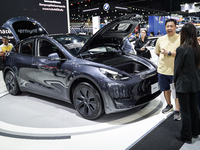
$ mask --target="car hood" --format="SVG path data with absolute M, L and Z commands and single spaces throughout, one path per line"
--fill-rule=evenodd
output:
M 79 54 L 88 50 L 92 48 L 103 46 L 109 46 L 117 48 L 121 47 L 124 41 L 128 36 L 131 32 L 132 33 L 139 23 L 141 19 L 141 16 L 133 14 L 128 14 L 130 15 L 126 15 L 119 18 L 106 25 L 93 35 L 85 44 L 79 52 Z
M 25 17 L 15 17 L 10 19 L 5 23 L 4 23 L 2 27 L 11 31 L 14 37 L 16 42 L 18 42 L 26 38 L 37 35 L 48 34 L 48 32 L 42 27 L 40 23 L 35 20 L 31 18 Z

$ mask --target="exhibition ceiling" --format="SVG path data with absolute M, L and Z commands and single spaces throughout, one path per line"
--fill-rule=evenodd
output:
M 160 0 L 117 0 L 113 1 L 109 0 L 101 0 L 103 1 L 95 0 L 70 0 L 69 3 L 70 13 L 70 17 L 71 21 L 73 20 L 77 20 L 82 21 L 86 20 L 92 16 L 96 16 L 97 15 L 109 20 L 110 19 L 114 19 L 119 16 L 131 13 L 136 13 L 142 15 L 143 15 L 144 20 L 148 21 L 148 16 L 153 15 L 164 16 L 172 14 L 179 14 L 185 16 L 183 17 L 190 15 L 200 16 L 200 14 L 198 13 L 189 14 L 185 12 L 181 12 L 180 10 L 180 6 L 181 4 L 197 2 L 198 1 L 192 0 L 175 0 L 177 1 L 169 0 L 162 1 Z M 106 12 L 103 8 L 103 6 L 106 2 L 110 5 L 110 9 Z

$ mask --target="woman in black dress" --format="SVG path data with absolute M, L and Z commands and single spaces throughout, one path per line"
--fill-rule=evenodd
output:
M 174 68 L 174 81 L 178 99 L 179 99 L 181 115 L 182 123 L 182 127 L 180 135 L 176 135 L 176 138 L 181 141 L 188 143 L 192 143 L 192 138 L 198 138 L 199 130 L 199 119 L 198 98 L 198 92 L 200 89 L 200 81 L 199 70 L 198 70 L 200 66 L 200 49 L 199 45 L 197 41 L 196 29 L 194 25 L 190 23 L 187 23 L 182 27 L 181 32 L 181 42 L 179 47 L 177 48 L 176 53 Z

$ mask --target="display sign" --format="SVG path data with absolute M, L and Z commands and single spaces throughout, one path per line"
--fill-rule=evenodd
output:
M 165 20 L 168 18 L 161 16 L 149 16 L 149 32 L 154 32 L 156 36 L 157 34 L 161 35 L 165 35 L 166 34 L 165 25 Z
M 181 4 L 181 11 L 187 12 L 186 11 L 189 13 L 193 13 L 198 12 L 200 11 L 200 6 L 199 8 L 200 4 L 199 2 L 193 2 L 195 3 L 191 3 Z
M 29 1 L 25 0 L 15 1 L 11 0 L 7 0 L 2 3 L 1 4 L 0 15 L 1 13 L 0 27 L 9 19 L 14 17 L 21 16 L 29 17 L 34 19 L 41 23 L 42 26 L 46 29 L 48 33 L 67 33 L 68 31 L 67 17 L 66 6 L 66 1 L 64 0 L 39 0 Z M 2 36 L 7 35 L 9 31 L 3 30 L 5 29 L 1 29 L 0 32 L 0 38 L 1 40 Z M 24 30 L 19 32 L 28 32 Z M 10 32 L 9 35 L 10 37 Z M 2 43 L 1 41 L 0 44 Z
M 15 44 L 14 36 L 12 34 L 10 30 L 7 30 L 3 28 L 0 28 L 0 44 L 2 44 L 2 40 L 5 35 L 8 39 L 9 41 L 10 42 L 14 44 Z
M 93 34 L 95 34 L 100 28 L 100 16 L 93 16 Z

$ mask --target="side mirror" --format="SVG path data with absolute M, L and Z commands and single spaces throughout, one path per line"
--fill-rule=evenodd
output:
M 52 53 L 48 55 L 47 59 L 50 61 L 57 61 L 61 60 L 58 54 L 56 53 Z

